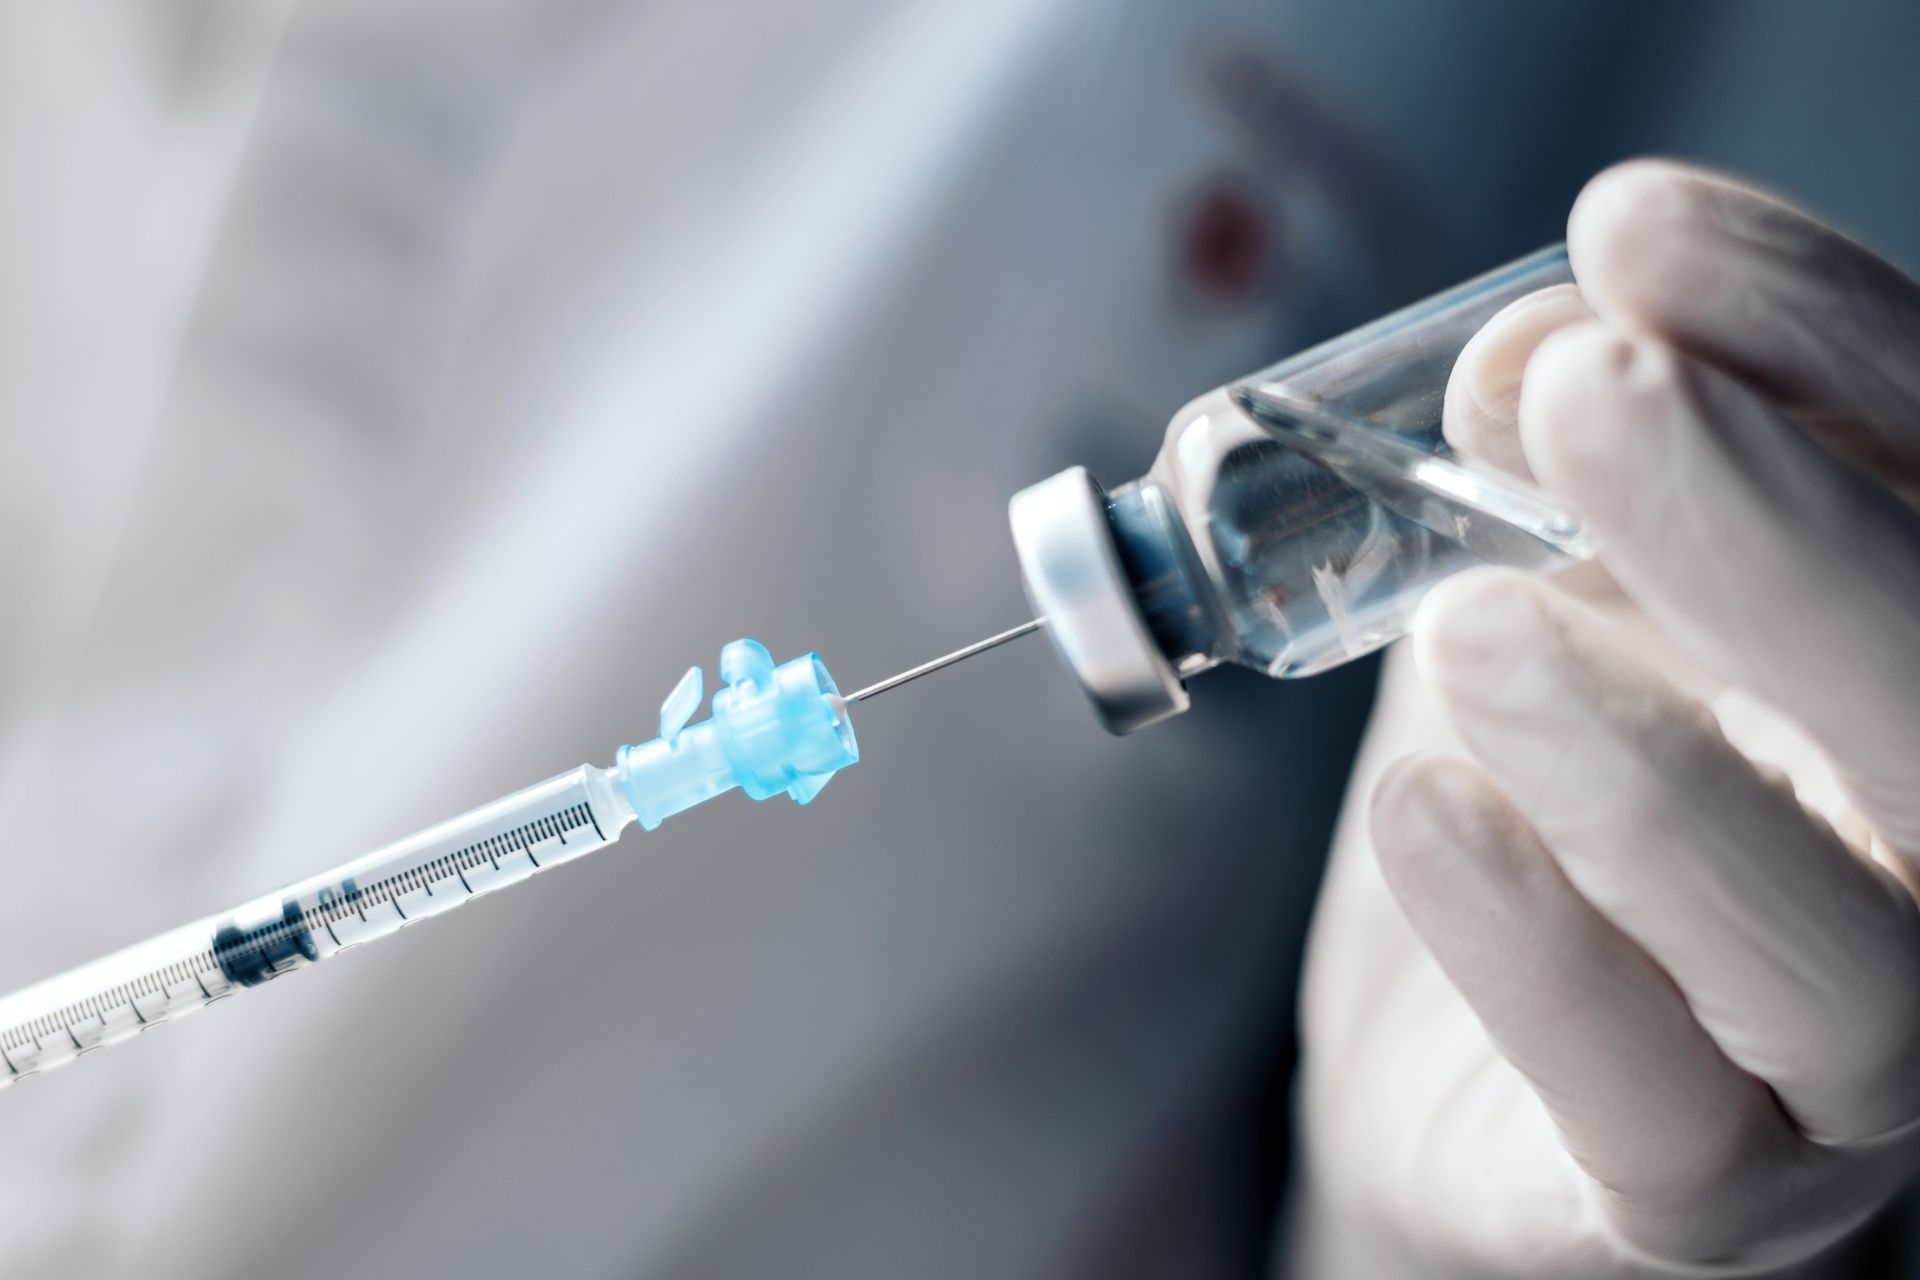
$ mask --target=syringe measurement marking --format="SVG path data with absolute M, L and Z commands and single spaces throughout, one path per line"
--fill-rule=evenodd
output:
M 105 1013 L 123 1006 L 133 1007 L 141 1023 L 148 1023 L 133 1004 L 138 998 L 162 993 L 191 975 L 206 993 L 205 982 L 200 980 L 200 972 L 217 972 L 218 966 L 210 950 L 198 954 L 185 962 L 177 961 L 91 996 L 85 1000 L 11 1028 L 0 1037 L 0 1057 L 8 1049 L 23 1049 L 60 1030 L 68 1030 L 85 1015 L 103 1020 Z M 8 1066 L 19 1074 L 8 1056 Z
M 522 836 L 548 819 L 537 819 L 434 859 L 350 892 L 347 896 L 305 911 L 310 923 L 336 922 L 353 913 L 363 917 L 367 907 L 383 905 L 405 893 L 423 889 L 431 893 L 431 883 L 487 863 L 499 869 L 491 846 L 509 836 Z M 563 830 L 571 830 L 593 825 L 591 810 L 586 804 L 576 804 L 549 817 L 567 822 Z M 295 930 L 285 922 L 275 922 L 262 928 L 259 941 L 277 941 L 271 931 L 290 936 Z
M 322 926 L 340 947 L 331 925 L 353 914 L 365 921 L 365 907 L 393 903 L 403 922 L 410 920 L 394 899 L 420 889 L 432 896 L 431 882 L 446 879 L 448 871 L 458 876 L 470 897 L 475 894 L 463 873 L 487 862 L 499 871 L 497 858 L 489 849 L 499 841 L 516 837 L 535 870 L 543 869 L 525 836 L 529 831 L 567 843 L 565 832 L 590 826 L 605 839 L 590 806 L 579 803 L 389 876 L 343 898 L 300 909 L 307 932 Z M 85 1050 L 72 1028 L 91 1018 L 105 1022 L 108 1013 L 126 1006 L 142 1026 L 156 1025 L 136 1008 L 138 999 L 163 993 L 191 977 L 209 1003 L 222 997 L 213 995 L 202 975 L 222 972 L 214 951 L 208 948 L 71 1004 L 0 1032 L 0 1058 L 14 1077 L 22 1074 L 7 1051 L 36 1047 L 44 1037 L 64 1030 L 79 1051 Z M 278 945 L 300 933 L 299 928 L 282 920 L 243 932 L 240 946 Z

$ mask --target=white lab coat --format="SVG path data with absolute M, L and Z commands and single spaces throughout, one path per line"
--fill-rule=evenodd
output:
M 1581 173 L 1642 138 L 1590 137 L 1553 190 L 1519 160 L 1541 127 L 1461 69 L 1598 21 L 1604 6 L 1468 22 L 1402 4 L 1391 41 L 1346 8 L 1239 3 L 1114 9 L 1062 0 L 619 6 L 350 0 L 319 7 L 10 11 L 0 26 L 0 657 L 0 980 L 10 987 L 293 878 L 641 737 L 680 669 L 745 634 L 862 683 L 1024 618 L 1002 513 L 1013 489 L 1075 461 L 1116 483 L 1145 468 L 1167 413 L 1192 394 L 1343 324 L 1546 239 Z M 1123 743 L 1103 738 L 1044 644 L 1030 641 L 859 709 L 864 758 L 806 811 L 729 797 L 573 867 L 0 1097 L 0 1251 L 6 1275 L 1108 1276 L 1233 1273 L 1265 1255 L 1295 953 L 1365 673 L 1290 687 L 1219 676 L 1187 719 Z M 1714 112 L 1779 80 L 1765 42 L 1672 127 L 1682 147 L 1746 135 Z M 1762 175 L 1844 187 L 1809 147 Z M 1554 101 L 1551 71 L 1523 67 L 1501 91 Z M 1850 193 L 1870 213 L 1902 174 Z M 1772 11 L 1782 44 L 1816 22 Z

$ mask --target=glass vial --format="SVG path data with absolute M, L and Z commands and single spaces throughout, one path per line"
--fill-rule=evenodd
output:
M 1195 400 L 1177 413 L 1148 474 L 1106 494 L 1083 468 L 1072 468 L 1015 494 L 1009 511 L 1026 590 L 1061 654 L 1111 732 L 1127 733 L 1186 710 L 1186 680 L 1227 661 L 1280 677 L 1309 676 L 1371 652 L 1403 634 L 1420 599 L 1437 581 L 1468 567 L 1492 563 L 1548 572 L 1591 553 L 1576 521 L 1525 482 L 1454 452 L 1443 431 L 1443 406 L 1453 365 L 1474 334 L 1504 307 L 1538 290 L 1572 282 L 1564 249 L 1554 247 L 1442 293 Z

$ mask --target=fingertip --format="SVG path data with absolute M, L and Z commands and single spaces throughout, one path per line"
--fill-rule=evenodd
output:
M 1370 813 L 1372 841 L 1382 878 L 1414 931 L 1457 978 L 1468 976 L 1459 969 L 1501 963 L 1495 955 L 1515 928 L 1526 929 L 1537 910 L 1550 910 L 1567 896 L 1552 861 L 1530 827 L 1483 769 L 1467 760 L 1439 756 L 1413 756 L 1397 763 L 1378 783 Z
M 1516 300 L 1487 321 L 1463 348 L 1451 372 L 1446 392 L 1443 420 L 1446 438 L 1463 453 L 1511 474 L 1529 475 L 1517 432 L 1517 415 L 1524 369 L 1537 346 L 1557 330 L 1592 317 L 1592 312 L 1575 286 L 1563 285 L 1542 289 Z
M 1570 210 L 1568 229 L 1570 255 L 1577 244 L 1584 255 L 1619 246 L 1615 236 L 1652 226 L 1668 225 L 1687 216 L 1691 210 L 1694 183 L 1708 179 L 1705 171 L 1662 157 L 1638 157 L 1611 165 L 1594 175 L 1583 187 Z M 1587 261 L 1601 261 L 1588 255 Z
M 1416 808 L 1420 801 L 1421 774 L 1433 758 L 1417 754 L 1396 759 L 1381 773 L 1375 784 L 1369 803 L 1369 825 L 1376 851 L 1385 866 L 1412 842 L 1404 837 L 1417 826 Z
M 1717 181 L 1701 171 L 1670 160 L 1638 158 L 1605 169 L 1586 184 L 1570 211 L 1567 234 L 1569 258 L 1582 290 L 1600 313 L 1616 323 L 1639 327 L 1655 323 L 1663 304 L 1675 293 L 1675 272 L 1688 273 L 1687 248 L 1710 222 L 1703 215 L 1707 194 Z
M 1692 362 L 1654 339 L 1624 336 L 1598 323 L 1562 330 L 1540 345 L 1527 366 L 1519 413 L 1519 435 L 1534 473 L 1547 488 L 1570 502 L 1584 517 L 1612 531 L 1647 510 L 1650 487 L 1666 481 L 1673 432 L 1684 420 L 1698 419 Z
M 1375 850 L 1386 879 L 1398 897 L 1417 896 L 1432 885 L 1432 877 L 1450 877 L 1449 866 L 1458 867 L 1457 851 L 1469 854 L 1495 836 L 1494 814 L 1500 803 L 1497 792 L 1479 769 L 1465 761 L 1444 756 L 1414 755 L 1395 762 L 1377 782 L 1369 814 Z
M 1613 468 L 1608 438 L 1618 417 L 1613 408 L 1618 385 L 1632 364 L 1635 355 L 1632 342 L 1599 323 L 1571 327 L 1551 336 L 1536 349 L 1527 366 L 1518 410 L 1519 436 L 1535 475 L 1553 490 L 1571 498 L 1564 485 L 1584 478 L 1589 466 L 1597 465 L 1607 472 Z
M 1507 568 L 1484 568 L 1458 574 L 1435 587 L 1421 603 L 1412 624 L 1413 658 L 1420 677 L 1449 711 L 1487 690 L 1500 687 L 1527 655 L 1537 649 L 1545 618 L 1540 586 L 1525 573 Z

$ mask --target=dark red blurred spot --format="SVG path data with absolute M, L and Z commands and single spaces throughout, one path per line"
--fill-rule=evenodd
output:
M 1202 189 L 1187 210 L 1179 234 L 1179 263 L 1181 278 L 1212 299 L 1228 302 L 1243 302 L 1262 290 L 1275 258 L 1276 230 L 1271 217 L 1238 183 L 1217 179 Z

